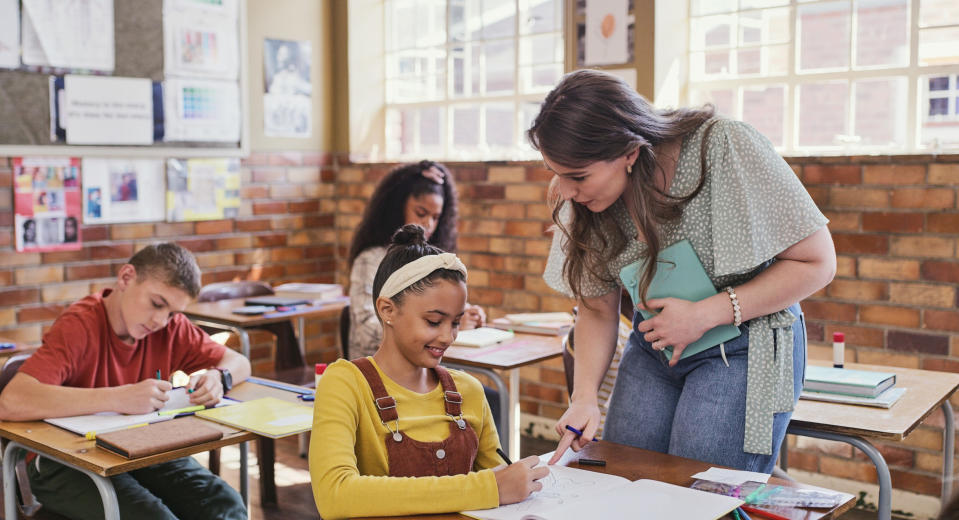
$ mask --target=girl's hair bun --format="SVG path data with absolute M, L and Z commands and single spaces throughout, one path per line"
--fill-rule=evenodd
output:
M 391 241 L 392 245 L 401 246 L 420 245 L 418 246 L 426 245 L 425 231 L 421 226 L 414 224 L 406 224 L 396 231 L 393 235 Z

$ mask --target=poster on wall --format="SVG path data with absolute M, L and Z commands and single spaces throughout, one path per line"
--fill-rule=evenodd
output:
M 81 249 L 81 244 L 79 221 L 81 209 L 80 192 L 80 158 L 43 158 L 17 157 L 12 160 L 14 183 L 14 204 L 16 251 L 21 252 L 39 252 Z
M 172 78 L 164 81 L 165 141 L 181 141 L 240 142 L 240 113 L 239 88 L 237 83 L 233 82 L 210 80 L 193 80 Z
M 161 221 L 165 215 L 165 182 L 162 159 L 124 159 L 84 158 L 82 163 L 83 169 L 82 195 L 83 205 L 83 223 L 90 224 Z
M 32 66 L 107 71 L 113 71 L 115 64 L 114 41 L 114 9 L 113 0 L 22 0 L 22 57 L 24 65 Z
M 20 64 L 20 29 L 19 0 L 0 0 L 0 68 L 17 68 Z
M 310 41 L 296 41 L 264 39 L 264 131 L 266 136 L 306 138 L 311 137 L 312 127 L 312 86 L 310 77 L 311 45 Z
M 236 217 L 239 211 L 240 201 L 240 159 L 169 159 L 167 165 L 167 221 L 174 222 L 223 219 Z
M 239 66 L 237 2 L 233 0 L 215 2 L 203 1 L 168 0 L 164 5 L 163 20 L 164 42 L 164 63 L 166 76 L 218 78 L 223 79 L 238 79 Z
M 627 42 L 627 0 L 590 0 L 586 6 L 585 66 L 626 63 L 629 57 Z

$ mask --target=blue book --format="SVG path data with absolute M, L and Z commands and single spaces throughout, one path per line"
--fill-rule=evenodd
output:
M 684 239 L 660 251 L 656 272 L 647 292 L 647 299 L 672 297 L 692 301 L 699 301 L 718 293 L 707 275 L 703 266 L 688 240 Z M 740 336 L 741 332 L 738 327 L 731 324 L 718 326 L 706 332 L 701 338 L 687 346 L 681 355 L 681 359 L 688 357 Z M 645 267 L 645 260 L 640 260 L 622 268 L 619 276 L 635 305 L 641 302 L 638 292 L 639 286 L 639 277 Z M 656 313 L 640 310 L 645 320 L 653 317 Z M 672 346 L 662 350 L 668 358 L 672 358 Z

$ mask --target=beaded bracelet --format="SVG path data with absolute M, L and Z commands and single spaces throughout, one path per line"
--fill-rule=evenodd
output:
M 733 287 L 727 286 L 725 289 L 728 295 L 731 302 L 733 308 L 734 322 L 733 324 L 737 327 L 741 326 L 742 320 L 742 316 L 739 302 L 738 297 Z

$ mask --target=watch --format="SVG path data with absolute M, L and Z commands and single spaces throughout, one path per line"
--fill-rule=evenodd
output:
M 217 368 L 221 375 L 221 381 L 223 389 L 224 394 L 228 392 L 232 389 L 233 383 L 232 376 L 229 370 L 225 368 Z

